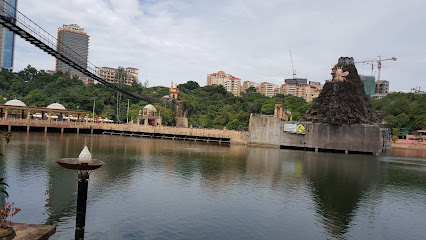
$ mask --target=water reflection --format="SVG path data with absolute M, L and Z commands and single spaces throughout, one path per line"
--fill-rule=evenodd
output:
M 370 187 L 377 184 L 379 164 L 374 158 L 367 156 L 361 159 L 359 156 L 338 154 L 321 154 L 309 153 L 305 155 L 304 168 L 304 172 L 310 181 L 310 185 L 317 205 L 317 211 L 322 218 L 321 220 L 325 226 L 326 231 L 335 237 L 339 238 L 346 234 L 356 211 L 359 203 Z
M 15 220 L 25 222 L 58 224 L 58 232 L 55 239 L 65 239 L 72 235 L 74 222 L 77 184 L 77 174 L 56 164 L 55 160 L 64 157 L 77 157 L 84 145 L 88 146 L 94 158 L 104 161 L 105 165 L 90 175 L 88 208 L 92 213 L 91 226 L 87 239 L 107 239 L 114 233 L 115 239 L 141 237 L 152 231 L 157 238 L 198 239 L 245 239 L 249 238 L 280 239 L 284 236 L 301 239 L 332 238 L 362 238 L 364 231 L 374 235 L 375 227 L 380 228 L 379 214 L 390 211 L 382 202 L 415 201 L 410 206 L 418 211 L 410 212 L 400 210 L 399 214 L 407 216 L 420 216 L 426 204 L 416 199 L 426 193 L 424 182 L 426 170 L 397 165 L 383 157 L 306 152 L 234 145 L 230 146 L 213 144 L 116 136 L 64 134 L 22 134 L 16 133 L 9 147 L 2 143 L 0 148 L 6 155 L 0 162 L 0 174 L 4 174 L 13 187 L 11 191 L 12 199 L 24 209 Z M 368 214 L 367 228 L 359 230 L 354 227 L 358 224 L 363 212 Z M 415 233 L 413 239 L 420 235 Z M 417 196 L 412 199 L 406 196 Z

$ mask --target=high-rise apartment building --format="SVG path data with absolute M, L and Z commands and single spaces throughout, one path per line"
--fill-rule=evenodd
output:
M 233 77 L 232 77 L 225 81 L 224 86 L 227 91 L 233 93 L 234 96 L 241 96 L 241 79 Z
M 0 59 L 1 71 L 8 71 L 13 72 L 14 52 L 15 34 L 7 28 L 0 26 Z M 0 13 L 4 15 L 7 13 L 7 16 L 11 16 L 16 17 L 17 0 L 7 0 L 1 2 L 0 8 L 4 9 Z M 4 10 L 7 12 L 5 14 Z
M 290 84 L 282 84 L 280 88 L 280 94 L 289 95 L 291 95 L 299 97 L 303 97 L 305 94 L 305 88 L 301 86 L 298 86 Z
M 207 84 L 208 86 L 213 85 L 220 85 L 224 86 L 227 91 L 231 92 L 236 96 L 240 96 L 241 90 L 241 79 L 235 77 L 229 74 L 227 74 L 223 71 L 219 71 L 218 73 L 208 74 L 207 77 Z
M 97 76 L 105 80 L 110 83 L 118 83 L 116 76 L 118 69 L 114 68 L 106 67 L 96 67 L 95 71 Z M 126 67 L 128 68 L 123 68 L 124 74 L 125 75 L 124 80 L 122 83 L 128 85 L 132 85 L 133 82 L 138 82 L 139 69 L 131 67 Z
M 223 71 L 219 71 L 218 73 L 208 74 L 207 77 L 207 84 L 208 86 L 213 85 L 225 85 L 225 81 L 231 79 L 229 78 L 233 78 L 233 76 L 229 74 L 227 74 Z
M 319 96 L 324 86 L 315 84 L 311 84 L 304 87 L 305 88 L 305 92 L 303 98 L 304 98 L 306 102 L 310 102 Z
M 81 66 L 87 68 L 88 57 L 89 37 L 87 33 L 80 27 L 76 24 L 72 24 L 68 25 L 64 25 L 58 29 L 57 47 L 57 51 L 66 57 L 75 62 Z M 86 84 L 92 82 L 89 78 L 70 66 L 63 62 L 57 59 L 56 62 L 56 71 L 69 72 L 71 75 L 76 76 Z
M 246 92 L 246 91 L 249 87 L 253 87 L 256 88 L 256 91 L 259 91 L 260 85 L 259 83 L 248 81 L 244 81 L 242 86 L 242 90 L 240 91 L 245 92 Z
M 305 101 L 310 102 L 314 99 L 318 97 L 323 87 L 323 86 L 316 84 L 306 84 L 298 86 L 289 84 L 282 84 L 280 88 L 280 94 L 298 96 L 296 97 L 301 97 L 305 99 Z
M 260 84 L 259 91 L 262 95 L 264 95 L 268 97 L 273 97 L 274 95 L 274 90 L 279 87 L 278 85 L 266 82 L 263 82 Z

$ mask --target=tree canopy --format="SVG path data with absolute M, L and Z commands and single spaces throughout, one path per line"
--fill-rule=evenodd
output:
M 275 103 L 279 103 L 285 108 L 292 112 L 293 120 L 297 121 L 302 117 L 312 104 L 300 97 L 278 94 L 273 99 L 256 92 L 254 88 L 249 88 L 247 92 L 242 92 L 240 97 L 236 97 L 222 86 L 210 86 L 200 87 L 198 83 L 193 80 L 186 83 L 178 85 L 180 91 L 179 100 L 185 102 L 188 112 L 188 124 L 197 127 L 226 129 L 244 129 L 248 127 L 250 114 L 260 114 L 273 115 Z M 96 97 L 95 115 L 116 120 L 117 108 L 117 92 L 101 84 L 93 84 L 85 85 L 75 77 L 71 77 L 68 73 L 57 72 L 51 75 L 42 70 L 39 71 L 29 65 L 28 67 L 18 73 L 0 72 L 0 95 L 2 103 L 14 98 L 22 100 L 29 106 L 45 107 L 54 102 L 58 102 L 62 104 L 68 109 L 92 111 L 93 105 L 93 98 Z M 371 99 L 372 104 L 380 119 L 390 128 L 407 128 L 411 130 L 426 129 L 426 95 L 409 93 L 391 93 L 382 99 Z M 154 100 L 153 104 L 163 119 L 163 124 L 173 126 L 175 122 L 176 115 L 174 102 L 165 100 L 164 96 L 169 94 L 169 88 L 154 87 L 148 88 L 148 82 L 142 84 L 135 82 L 130 86 L 122 84 L 121 87 L 128 91 Z M 127 103 L 129 99 L 129 119 L 136 121 L 139 112 L 148 102 L 135 99 L 122 95 L 120 107 L 120 120 L 125 121 L 127 117 Z

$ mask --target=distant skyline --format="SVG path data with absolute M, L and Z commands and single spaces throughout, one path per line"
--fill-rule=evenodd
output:
M 290 54 L 291 49 L 297 76 L 322 83 L 330 77 L 331 68 L 341 56 L 354 57 L 355 61 L 375 59 L 380 55 L 384 58 L 397 57 L 397 62 L 389 61 L 383 63 L 381 79 L 390 81 L 390 91 L 407 91 L 417 86 L 426 89 L 426 78 L 422 71 L 426 65 L 426 32 L 422 31 L 426 16 L 423 12 L 426 7 L 426 2 L 421 0 L 410 0 L 404 1 L 390 0 L 341 2 L 337 1 L 304 1 L 277 0 L 261 1 L 239 0 L 197 1 L 183 0 L 155 1 L 119 0 L 78 0 L 70 2 L 63 0 L 19 0 L 18 10 L 56 37 L 58 28 L 65 24 L 78 24 L 90 35 L 89 52 L 89 61 L 99 67 L 134 67 L 140 70 L 139 80 L 143 82 L 147 80 L 150 86 L 162 85 L 169 86 L 171 82 L 184 83 L 190 80 L 196 81 L 202 86 L 206 85 L 207 74 L 221 70 L 245 81 L 283 83 L 285 78 L 292 78 Z M 16 36 L 14 71 L 20 71 L 29 64 L 38 69 L 55 70 L 55 58 Z M 371 65 L 357 64 L 358 72 L 363 75 L 371 75 Z

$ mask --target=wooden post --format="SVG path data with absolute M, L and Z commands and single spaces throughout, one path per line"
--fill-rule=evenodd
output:
M 30 126 L 28 124 L 27 128 L 27 132 L 28 134 L 30 130 Z

